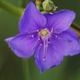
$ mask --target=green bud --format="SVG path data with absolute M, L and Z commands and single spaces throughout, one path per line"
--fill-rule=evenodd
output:
M 56 10 L 57 7 L 54 5 L 53 1 L 49 0 L 45 0 L 42 4 L 44 10 L 48 12 L 52 12 Z

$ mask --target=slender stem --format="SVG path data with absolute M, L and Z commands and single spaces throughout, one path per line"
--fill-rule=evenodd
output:
M 16 7 L 11 4 L 6 2 L 7 1 L 0 1 L 0 7 L 11 13 L 16 16 L 20 18 L 24 10 L 20 8 Z
M 80 26 L 77 24 L 73 22 L 71 26 L 73 28 L 77 30 L 78 31 L 80 31 Z
M 76 32 L 79 37 L 80 37 L 80 26 L 75 23 L 72 23 L 71 28 Z
M 23 59 L 23 70 L 24 80 L 30 80 L 30 76 L 29 67 L 29 63 L 27 58 L 27 60 Z
M 40 11 L 41 1 L 42 0 L 35 0 L 35 2 L 37 9 L 39 9 Z

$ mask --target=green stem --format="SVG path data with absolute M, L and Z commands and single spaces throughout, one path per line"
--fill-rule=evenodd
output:
M 40 10 L 41 6 L 41 0 L 35 0 L 35 3 L 38 10 Z
M 71 26 L 73 28 L 77 30 L 78 31 L 80 31 L 80 26 L 73 22 Z
M 23 72 L 24 80 L 30 80 L 30 76 L 29 67 L 29 63 L 27 58 L 27 60 L 23 59 Z
M 0 7 L 11 13 L 16 16 L 20 18 L 24 10 L 18 7 L 16 7 L 11 4 L 4 1 L 0 1 Z

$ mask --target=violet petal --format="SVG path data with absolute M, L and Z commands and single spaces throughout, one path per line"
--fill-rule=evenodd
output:
M 64 31 L 68 29 L 75 18 L 75 13 L 73 11 L 67 10 L 61 10 L 61 11 L 53 13 L 54 14 L 45 14 L 45 16 L 47 19 L 47 27 L 52 28 L 54 29 L 54 33 L 62 33 L 60 32 Z
M 53 38 L 52 36 L 51 43 L 53 46 L 53 48 L 59 52 L 61 52 L 61 54 L 63 54 L 65 56 L 69 55 L 72 56 L 77 54 L 80 53 L 80 43 L 78 37 L 74 31 L 70 29 L 67 30 L 58 35 L 57 34 L 57 38 L 55 34 Z
M 61 54 L 56 51 L 49 45 L 47 51 L 45 55 L 44 54 L 44 47 L 43 46 L 37 49 L 36 53 L 35 54 L 35 61 L 37 65 L 41 72 L 42 72 L 53 67 L 60 65 L 63 60 L 63 58 L 62 54 Z M 45 61 L 43 60 L 44 58 L 45 56 Z
M 32 38 L 31 35 L 23 34 L 17 34 L 19 35 L 9 38 L 8 38 L 5 40 L 8 44 L 14 53 L 18 56 L 23 58 L 27 58 L 33 55 L 38 42 L 37 41 L 37 37 Z
M 26 8 L 20 20 L 19 24 L 19 28 L 20 32 L 25 32 L 30 31 L 28 32 L 34 31 L 40 28 L 45 27 L 46 22 L 46 18 L 39 12 L 35 5 L 34 5 L 31 1 Z

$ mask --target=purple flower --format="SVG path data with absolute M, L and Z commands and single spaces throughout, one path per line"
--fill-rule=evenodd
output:
M 42 71 L 52 68 L 50 67 L 52 67 L 60 65 L 63 60 L 64 56 L 69 56 L 67 55 L 72 56 L 78 54 L 80 51 L 80 44 L 78 38 L 78 37 L 74 31 L 70 29 L 70 26 L 75 17 L 75 13 L 73 11 L 67 10 L 62 10 L 58 12 L 56 12 L 52 14 L 44 14 L 40 13 L 32 2 L 30 2 L 24 12 L 24 13 L 21 18 L 19 24 L 19 29 L 20 33 L 17 35 L 13 37 L 8 38 L 5 40 L 9 45 L 10 47 L 16 55 L 22 58 L 28 58 L 33 55 L 34 55 L 35 59 L 35 61 L 37 65 L 41 72 Z

